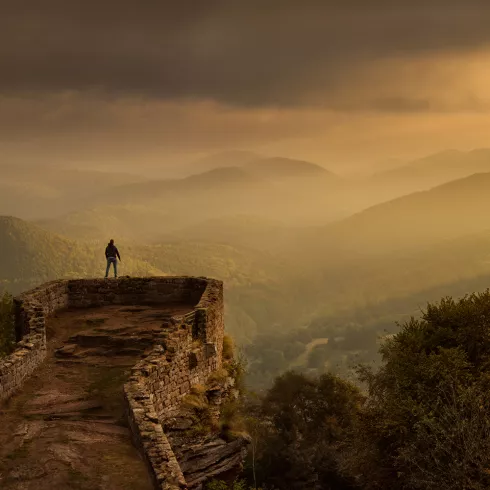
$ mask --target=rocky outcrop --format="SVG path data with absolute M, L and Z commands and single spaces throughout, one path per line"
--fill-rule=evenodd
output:
M 224 474 L 237 473 L 237 469 L 241 467 L 242 462 L 246 454 L 245 447 L 248 441 L 245 437 L 238 437 L 234 441 L 228 442 L 220 438 L 213 437 L 209 437 L 192 444 L 184 444 L 181 446 L 174 445 L 176 448 L 176 455 L 189 488 L 202 489 L 202 484 L 211 479 Z
M 212 378 L 207 381 L 206 386 L 198 386 L 196 390 L 199 395 L 191 395 L 191 403 L 184 401 L 180 408 L 177 416 L 167 418 L 164 422 L 164 430 L 173 448 L 188 487 L 197 490 L 201 490 L 204 483 L 220 475 L 235 476 L 239 473 L 249 440 L 247 434 L 232 434 L 223 430 L 226 425 L 221 419 L 221 406 L 235 402 L 239 394 L 232 377 L 227 375 L 218 380 Z

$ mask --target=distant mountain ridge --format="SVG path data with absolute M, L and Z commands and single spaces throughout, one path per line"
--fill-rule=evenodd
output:
M 164 193 L 176 193 L 188 190 L 197 190 L 201 192 L 211 190 L 224 184 L 231 185 L 245 185 L 251 183 L 256 184 L 262 180 L 243 169 L 238 167 L 222 167 L 209 170 L 198 174 L 194 174 L 183 178 L 173 179 L 151 180 L 114 187 L 107 192 L 100 195 L 101 201 L 120 198 L 136 198 L 141 197 L 145 199 L 154 196 L 160 197 Z
M 483 148 L 466 152 L 457 150 L 446 150 L 411 162 L 405 165 L 379 173 L 373 176 L 372 180 L 380 185 L 395 185 L 408 190 L 424 189 L 440 185 L 446 182 L 463 178 L 476 173 L 485 173 L 490 172 L 490 149 Z
M 276 156 L 272 157 L 266 157 L 250 151 L 229 151 L 207 156 L 192 163 L 188 168 L 192 169 L 194 173 L 201 173 L 208 170 L 217 169 L 225 167 L 239 167 L 250 171 L 257 172 L 262 176 L 267 177 L 292 177 L 317 173 L 334 174 L 321 166 L 305 160 Z
M 317 164 L 306 161 L 280 157 L 274 157 L 272 158 L 258 159 L 247 163 L 243 168 L 259 173 L 264 176 L 273 177 L 302 177 L 317 176 L 321 175 L 325 176 L 336 177 L 334 173 Z
M 371 253 L 383 254 L 387 251 L 411 249 L 415 247 L 426 247 L 442 240 L 452 239 L 468 234 L 480 232 L 490 227 L 490 221 L 481 210 L 490 210 L 490 173 L 477 174 L 444 184 L 426 191 L 417 192 L 376 205 L 338 222 L 328 225 L 317 232 L 316 239 L 324 247 L 344 248 Z
M 199 173 L 221 167 L 240 166 L 246 165 L 248 163 L 263 158 L 265 158 L 259 154 L 251 151 L 243 150 L 229 150 L 205 156 L 194 161 L 187 165 L 186 166 L 187 170 L 192 173 Z
M 77 231 L 77 224 L 84 228 L 91 237 L 102 231 L 112 229 L 119 230 L 127 239 L 132 235 L 143 238 L 155 237 L 208 220 L 241 215 L 256 215 L 268 220 L 287 220 L 295 225 L 304 225 L 310 218 L 324 223 L 349 214 L 344 208 L 349 199 L 343 192 L 339 178 L 322 167 L 309 162 L 280 158 L 255 160 L 244 166 L 219 167 L 182 178 L 145 181 L 116 186 L 94 195 L 88 195 L 85 204 L 79 210 L 53 220 L 41 220 L 40 224 L 54 231 L 84 238 Z M 143 224 L 147 229 L 147 233 L 142 230 Z

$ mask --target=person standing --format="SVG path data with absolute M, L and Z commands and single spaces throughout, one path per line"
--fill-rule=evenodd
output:
M 117 260 L 121 260 L 119 252 L 117 248 L 114 243 L 114 239 L 111 239 L 105 250 L 105 254 L 107 262 L 105 277 L 106 279 L 108 276 L 111 264 L 113 264 L 114 272 L 114 277 L 118 278 L 117 277 Z

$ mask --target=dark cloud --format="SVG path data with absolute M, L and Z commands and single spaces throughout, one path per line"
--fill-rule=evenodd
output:
M 445 51 L 474 49 L 490 42 L 490 2 L 471 0 L 337 0 L 254 0 L 183 0 L 152 2 L 125 0 L 76 1 L 64 0 L 18 0 L 2 6 L 0 24 L 0 91 L 4 93 L 39 92 L 97 89 L 111 95 L 138 94 L 165 99 L 187 98 L 210 99 L 238 105 L 287 105 L 308 103 L 310 94 L 327 93 L 325 104 L 335 103 L 335 95 L 346 83 L 357 84 L 358 69 L 382 58 L 411 56 L 437 50 Z M 409 100 L 390 95 L 371 103 L 380 110 L 425 110 L 431 104 L 421 99 Z

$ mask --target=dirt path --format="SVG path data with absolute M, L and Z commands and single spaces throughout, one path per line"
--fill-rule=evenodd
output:
M 48 325 L 49 350 L 46 362 L 26 383 L 22 392 L 0 408 L 0 489 L 5 490 L 151 490 L 152 486 L 144 463 L 132 444 L 124 413 L 122 386 L 129 373 L 130 368 L 151 346 L 164 338 L 172 316 L 184 314 L 191 310 L 191 306 L 178 305 L 164 308 L 129 307 L 110 307 L 102 309 L 66 311 L 51 319 Z

